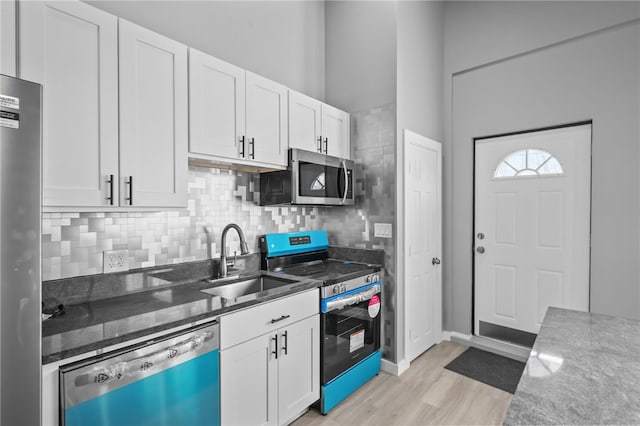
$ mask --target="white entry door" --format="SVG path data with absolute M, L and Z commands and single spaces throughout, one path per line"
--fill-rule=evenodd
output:
M 530 333 L 537 333 L 548 307 L 552 306 L 584 311 L 589 309 L 590 174 L 591 166 L 591 124 L 476 140 L 475 153 L 475 224 L 474 228 L 475 272 L 475 334 L 481 334 L 481 322 Z
M 406 314 L 407 358 L 410 362 L 440 340 L 442 331 L 441 273 L 440 259 L 441 251 L 441 144 L 412 132 L 405 130 L 404 135 L 404 176 L 405 186 L 404 209 L 405 237 L 405 264 Z

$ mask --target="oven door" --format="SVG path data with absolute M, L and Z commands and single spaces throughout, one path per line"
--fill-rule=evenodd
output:
M 348 205 L 354 204 L 353 177 L 354 161 L 298 149 L 290 149 L 290 165 L 292 169 L 292 185 L 293 203 L 298 204 Z
M 321 381 L 324 385 L 374 352 L 380 349 L 380 333 L 381 282 L 376 282 L 345 293 L 321 300 L 321 349 L 322 353 L 321 372 Z

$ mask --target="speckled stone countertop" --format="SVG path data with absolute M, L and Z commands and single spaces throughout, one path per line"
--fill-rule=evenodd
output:
M 541 424 L 640 424 L 640 321 L 549 307 L 533 347 L 505 420 L 504 425 Z
M 110 274 L 102 274 L 43 282 L 43 300 L 46 309 L 64 303 L 66 314 L 42 321 L 42 363 L 46 364 L 152 334 L 197 321 L 218 316 L 228 312 L 320 286 L 321 282 L 316 280 L 293 277 L 297 282 L 279 288 L 232 299 L 207 294 L 201 291 L 214 285 L 203 280 L 218 274 L 218 259 L 197 261 Z M 384 260 L 384 252 L 379 250 L 332 247 L 328 249 L 331 257 L 367 263 L 382 264 Z M 238 257 L 236 264 L 241 274 L 248 277 L 257 273 L 260 268 L 260 254 L 253 254 Z M 277 277 L 288 277 L 278 273 Z
M 296 281 L 278 288 L 231 299 L 207 294 L 201 291 L 215 285 L 202 280 L 174 285 L 169 285 L 152 290 L 131 293 L 124 295 L 79 303 L 65 306 L 65 315 L 45 320 L 42 326 L 42 363 L 46 364 L 109 346 L 196 321 L 217 316 L 235 310 L 320 286 L 321 281 L 292 277 Z M 247 271 L 242 276 L 249 278 L 256 275 L 258 271 Z M 267 275 L 275 275 L 280 278 L 288 276 L 263 272 Z

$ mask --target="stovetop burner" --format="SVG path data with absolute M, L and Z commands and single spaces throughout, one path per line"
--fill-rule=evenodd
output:
M 380 270 L 380 268 L 375 265 L 366 264 L 344 260 L 334 259 L 325 259 L 297 264 L 293 264 L 278 268 L 273 272 L 279 272 L 285 274 L 308 277 L 323 280 L 325 285 L 340 281 L 344 281 L 352 278 L 369 274 Z
M 267 270 L 278 273 L 312 278 L 323 281 L 325 287 L 338 283 L 346 283 L 336 286 L 331 290 L 347 291 L 358 286 L 369 284 L 379 280 L 380 265 L 376 265 L 352 261 L 330 258 L 328 254 L 328 239 L 327 232 L 323 230 L 290 233 L 268 234 L 260 237 L 261 259 L 261 268 Z

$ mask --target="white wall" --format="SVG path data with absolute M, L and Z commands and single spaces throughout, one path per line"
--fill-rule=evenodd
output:
M 236 65 L 264 76 L 322 101 L 325 95 L 324 56 L 324 2 L 315 0 L 301 1 L 103 1 L 86 1 L 97 7 Z
M 350 112 L 362 111 L 395 102 L 396 92 L 396 1 L 328 1 L 325 7 L 325 49 L 326 102 Z
M 442 86 L 444 50 L 443 3 L 435 1 L 400 1 L 397 5 L 398 10 L 397 49 L 397 95 L 398 129 L 406 128 L 440 142 L 444 135 L 443 101 L 444 91 Z
M 640 257 L 640 175 L 638 171 L 640 136 L 640 26 L 640 2 L 447 2 L 445 8 L 445 106 L 447 143 L 445 147 L 446 192 L 445 218 L 450 218 L 445 227 L 445 256 L 456 261 L 445 268 L 445 328 L 470 334 L 472 301 L 473 137 L 544 127 L 589 119 L 593 120 L 591 286 L 591 312 L 640 318 L 640 279 L 638 265 Z

